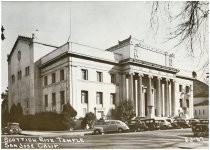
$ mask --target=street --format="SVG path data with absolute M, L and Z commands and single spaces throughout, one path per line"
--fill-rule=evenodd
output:
M 187 148 L 200 149 L 200 148 L 204 149 L 208 149 L 208 145 L 209 139 L 208 137 L 195 137 L 192 132 L 190 128 L 186 129 L 161 130 L 152 131 L 138 132 L 119 133 L 99 135 L 72 136 L 64 133 L 55 135 L 48 136 L 42 135 L 43 136 L 25 135 L 12 136 L 10 135 L 2 135 L 2 148 L 31 148 L 51 149 L 60 148 L 75 148 L 98 149 L 150 149 L 157 148 L 162 149 L 162 148 L 166 149 Z

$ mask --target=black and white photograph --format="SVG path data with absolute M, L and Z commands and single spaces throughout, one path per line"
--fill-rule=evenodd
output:
M 148 1 L 143 1 L 1 1 L 1 77 L 0 82 L 1 88 L 1 149 L 209 149 L 209 1 Z

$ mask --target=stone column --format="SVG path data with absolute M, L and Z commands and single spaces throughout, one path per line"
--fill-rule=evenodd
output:
M 129 75 L 129 101 L 130 99 L 132 103 L 133 101 L 133 104 L 135 104 L 134 101 L 133 86 L 133 73 L 129 73 L 130 77 Z
M 123 100 L 121 101 L 127 100 L 127 88 L 126 77 L 126 73 L 123 73 L 122 77 L 123 83 Z
M 157 92 L 156 97 L 157 95 L 156 99 L 157 103 L 157 116 L 160 117 L 161 117 L 161 103 L 162 105 L 161 100 L 161 90 L 162 86 L 161 85 L 161 80 L 160 82 L 161 78 L 162 77 L 157 77 Z
M 169 115 L 169 82 L 168 84 L 169 79 L 166 79 L 165 82 L 165 117 L 168 117 Z
M 142 95 L 143 97 L 142 86 L 142 80 L 143 74 L 138 74 L 138 87 L 137 85 L 138 89 L 137 87 L 138 91 L 138 98 L 137 102 L 138 108 L 138 116 L 142 117 L 143 115 L 143 100 Z
M 152 94 L 151 81 L 153 77 L 149 75 L 148 77 L 148 81 L 147 94 L 147 102 L 148 100 L 147 105 L 147 107 L 148 111 L 147 109 L 148 115 L 146 115 L 150 118 L 153 118 L 154 116 L 154 99 L 152 99 Z
M 176 106 L 175 97 L 175 80 L 172 80 L 171 85 L 171 106 L 172 116 L 175 116 L 176 115 L 176 111 L 175 113 L 176 110 Z

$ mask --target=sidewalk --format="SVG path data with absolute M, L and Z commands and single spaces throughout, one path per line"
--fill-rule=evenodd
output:
M 22 130 L 22 135 L 27 135 L 31 136 L 29 135 L 36 136 L 61 136 L 65 135 L 72 136 L 83 136 L 87 134 L 90 134 L 94 131 L 92 130 L 80 130 L 64 131 L 30 131 L 24 130 L 23 132 Z

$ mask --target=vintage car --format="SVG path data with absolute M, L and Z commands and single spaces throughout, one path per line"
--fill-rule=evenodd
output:
M 189 120 L 182 118 L 178 118 L 176 119 L 175 120 L 175 121 L 180 128 L 190 128 Z
M 155 124 L 155 119 L 142 119 L 141 121 L 145 123 L 149 131 L 150 130 L 155 130 L 159 128 L 157 124 L 156 122 Z
M 128 131 L 129 129 L 129 127 L 123 122 L 119 120 L 107 120 L 99 122 L 98 122 L 94 125 L 93 129 L 93 133 L 96 134 L 100 134 L 113 132 L 117 132 L 122 133 L 120 132 Z
M 145 123 L 137 119 L 132 120 L 128 121 L 128 123 L 127 124 L 130 129 L 130 131 L 136 131 L 134 132 L 139 131 L 143 131 L 147 130 L 148 127 L 147 127 Z
M 189 119 L 189 125 L 192 127 L 201 122 L 197 119 Z
M 11 122 L 7 123 L 7 126 L 2 129 L 2 134 L 11 134 L 9 135 L 16 134 L 21 134 L 22 131 L 19 126 L 19 123 L 9 123 Z
M 157 119 L 159 120 L 155 120 L 156 125 L 156 129 L 162 129 L 160 130 L 165 129 L 171 129 L 172 127 L 171 123 L 169 122 L 165 119 Z
M 193 132 L 195 136 L 204 136 L 209 134 L 209 120 L 200 120 L 200 123 L 198 123 L 194 126 L 192 128 L 192 132 Z

